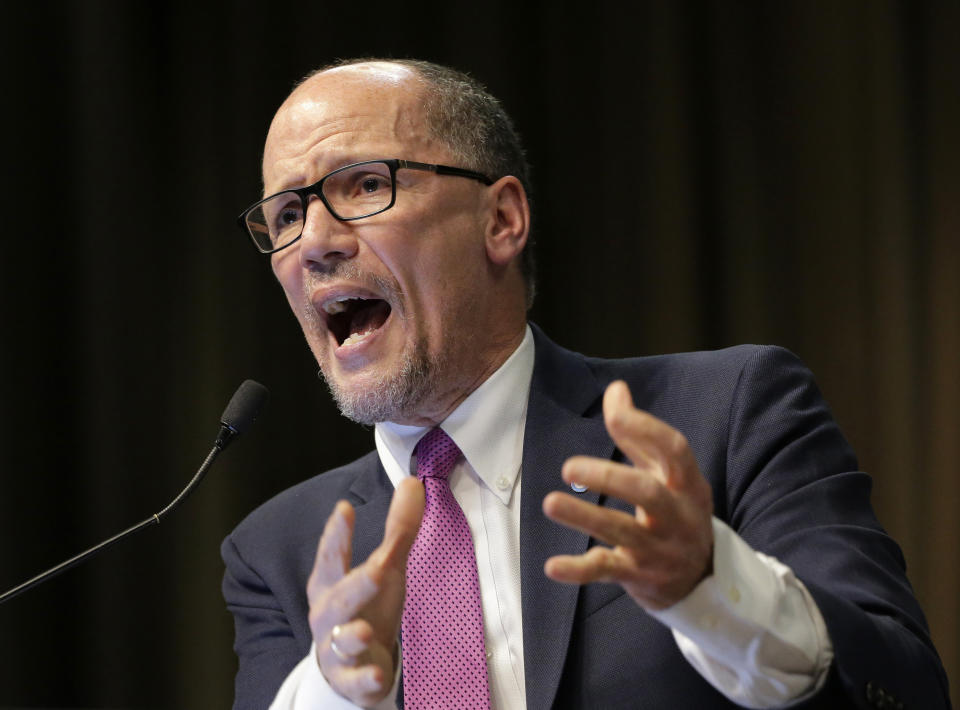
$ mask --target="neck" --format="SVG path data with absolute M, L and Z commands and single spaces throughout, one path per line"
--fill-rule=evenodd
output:
M 466 398 L 486 381 L 493 373 L 497 371 L 516 350 L 522 342 L 526 331 L 525 319 L 520 325 L 501 337 L 491 339 L 486 348 L 477 352 L 477 356 L 470 359 L 474 366 L 462 371 L 452 373 L 441 382 L 437 382 L 438 388 L 428 402 L 422 403 L 412 415 L 399 418 L 394 423 L 417 426 L 435 427 L 445 420 Z

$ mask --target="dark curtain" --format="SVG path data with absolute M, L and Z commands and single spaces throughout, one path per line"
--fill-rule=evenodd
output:
M 960 682 L 960 480 L 960 381 L 955 363 L 960 355 L 960 70 L 958 2 L 595 2 L 381 3 L 134 2 L 77 0 L 66 4 L 7 3 L 2 24 L 4 138 L 0 377 L 0 589 L 9 587 L 162 508 L 191 476 L 212 443 L 222 405 L 242 378 L 256 377 L 271 388 L 274 398 L 260 425 L 228 450 L 204 486 L 169 520 L 0 608 L 0 707 L 223 708 L 232 696 L 232 623 L 220 596 L 219 542 L 255 505 L 294 482 L 370 450 L 372 433 L 338 418 L 270 269 L 236 230 L 233 217 L 259 194 L 259 160 L 269 119 L 297 77 L 334 58 L 362 55 L 416 56 L 466 68 L 502 98 L 525 138 L 534 168 L 540 283 L 533 318 L 564 345 L 590 354 L 615 356 L 718 347 L 745 341 L 782 343 L 807 360 L 874 482 L 874 501 L 881 520 L 903 546 L 910 575 L 954 684 Z

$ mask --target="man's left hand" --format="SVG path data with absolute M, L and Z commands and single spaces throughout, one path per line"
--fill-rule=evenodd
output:
M 561 469 L 564 482 L 581 484 L 594 491 L 622 499 L 635 507 L 633 514 L 594 505 L 566 493 L 552 492 L 543 499 L 543 510 L 551 520 L 583 532 L 610 546 L 595 545 L 582 555 L 553 556 L 545 564 L 545 574 L 555 581 L 569 583 L 618 582 L 639 605 L 648 609 L 664 609 L 685 598 L 712 570 L 712 496 L 710 486 L 701 474 L 685 436 L 650 414 L 635 408 L 625 382 L 611 383 L 604 394 L 603 409 L 606 428 L 617 446 L 632 464 L 581 456 L 569 458 Z

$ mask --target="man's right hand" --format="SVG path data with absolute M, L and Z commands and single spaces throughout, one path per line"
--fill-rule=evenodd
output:
M 402 480 L 395 490 L 387 517 L 383 540 L 366 561 L 354 569 L 350 569 L 354 520 L 354 510 L 346 501 L 339 501 L 327 522 L 320 540 L 313 570 L 308 581 L 309 622 L 316 648 L 317 660 L 327 681 L 336 692 L 358 705 L 366 708 L 382 700 L 390 689 L 400 659 L 397 641 L 404 601 L 407 557 L 418 532 L 424 509 L 424 487 L 418 479 L 413 477 Z

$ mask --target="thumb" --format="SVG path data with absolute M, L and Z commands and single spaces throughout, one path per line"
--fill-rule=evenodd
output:
M 418 533 L 425 506 L 425 495 L 423 483 L 415 477 L 407 477 L 401 481 L 394 492 L 386 521 L 383 541 L 378 551 L 382 556 L 382 564 L 404 566 L 408 555 Z

